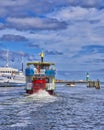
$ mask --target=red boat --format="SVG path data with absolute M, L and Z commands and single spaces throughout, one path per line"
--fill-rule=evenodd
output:
M 40 56 L 41 56 L 41 61 L 39 62 L 28 62 L 27 65 L 25 72 L 26 76 L 26 93 L 31 94 L 36 93 L 40 90 L 45 90 L 51 95 L 55 94 L 54 93 L 55 87 L 55 65 L 54 63 L 46 62 L 43 61 L 44 55 L 43 51 Z

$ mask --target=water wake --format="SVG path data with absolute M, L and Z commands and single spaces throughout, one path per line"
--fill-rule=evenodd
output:
M 40 90 L 40 91 L 38 91 L 37 93 L 26 96 L 25 99 L 26 101 L 41 101 L 41 102 L 47 102 L 48 103 L 48 102 L 54 102 L 57 99 L 56 96 L 51 95 L 48 92 L 44 90 Z M 49 101 L 47 102 L 47 101 Z

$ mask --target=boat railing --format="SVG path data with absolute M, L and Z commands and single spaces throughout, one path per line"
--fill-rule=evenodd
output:
M 46 70 L 46 69 L 35 70 L 34 72 L 34 69 L 30 68 L 27 68 L 25 72 L 26 76 L 35 76 L 33 75 L 38 76 L 38 75 L 41 76 L 39 75 L 51 76 L 55 76 L 55 70 L 51 69 Z
M 34 72 L 35 75 L 40 75 L 51 76 L 55 76 L 55 71 L 51 69 L 46 70 L 44 69 L 40 69 L 40 72 L 36 73 Z

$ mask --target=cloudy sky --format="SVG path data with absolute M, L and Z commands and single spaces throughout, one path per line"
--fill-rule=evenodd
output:
M 98 70 L 104 68 L 104 0 L 0 0 L 0 58 L 0 66 L 5 65 L 6 57 L 6 50 L 9 50 L 9 64 L 16 67 L 20 68 L 21 58 L 23 55 L 25 64 L 28 61 L 39 60 L 39 54 L 43 49 L 45 53 L 45 60 L 55 62 L 58 70 Z

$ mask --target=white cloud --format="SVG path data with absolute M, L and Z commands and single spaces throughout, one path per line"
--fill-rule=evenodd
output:
M 62 52 L 63 55 L 55 55 L 47 57 L 48 60 L 52 60 L 56 62 L 59 66 L 59 68 L 64 69 L 69 69 L 69 65 L 71 70 L 71 68 L 81 68 L 81 64 L 83 64 L 83 66 L 87 68 L 89 67 L 94 68 L 91 66 L 87 66 L 91 63 L 87 63 L 87 61 L 91 61 L 101 58 L 99 57 L 104 57 L 104 53 L 99 53 L 95 48 L 95 54 L 80 54 L 79 58 L 77 55 L 83 50 L 83 46 L 92 45 L 103 45 L 104 43 L 104 9 L 98 9 L 101 5 L 99 1 L 95 0 L 82 1 L 82 0 L 78 1 L 74 0 L 56 1 L 50 1 L 46 0 L 40 2 L 35 0 L 31 2 L 29 0 L 25 0 L 11 1 L 6 0 L 4 1 L 0 1 L 0 8 L 1 6 L 0 16 L 7 16 L 5 20 L 6 24 L 2 22 L 0 25 L 0 28 L 7 27 L 8 27 L 8 29 L 2 30 L 0 32 L 0 36 L 4 35 L 5 34 L 14 34 L 22 36 L 29 40 L 30 43 L 37 44 L 42 48 L 51 52 L 55 51 L 56 52 Z M 63 20 L 66 24 L 67 22 L 67 26 L 63 27 L 60 31 L 60 27 L 64 26 Z M 67 3 L 67 8 L 65 3 L 65 2 Z M 55 28 L 59 28 L 56 31 Z M 10 7 L 8 8 L 6 10 L 6 7 Z M 64 63 L 61 62 L 64 60 Z M 25 52 L 25 48 L 23 48 L 24 50 Z M 101 64 L 98 65 L 101 66 Z M 20 30 L 15 30 L 18 29 Z M 36 30 L 39 29 L 41 30 Z M 32 30 L 33 32 L 30 31 Z M 77 67 L 76 66 L 77 63 Z
M 28 0 L 21 0 L 23 1 L 19 0 L 3 0 L 5 1 L 1 0 L 0 2 L 0 6 L 3 7 L 8 7 L 6 6 L 10 7 L 17 6 L 21 6 L 28 3 L 30 1 Z
M 85 20 L 86 21 L 91 20 L 102 19 L 102 18 L 104 15 L 104 10 L 99 10 L 95 8 L 87 9 L 89 8 L 83 8 L 78 6 L 76 7 L 66 7 L 68 8 L 65 7 L 61 9 L 56 12 L 57 11 L 48 14 L 47 16 L 52 18 L 56 18 L 60 20 L 66 21 L 70 21 L 69 20 L 71 21 L 78 20 Z
M 15 28 L 21 30 L 31 30 L 38 29 L 42 30 L 40 29 L 44 30 L 48 30 L 52 29 L 53 30 L 62 29 L 66 28 L 66 23 L 64 22 L 60 22 L 56 19 L 42 18 L 35 17 L 34 19 L 34 17 L 20 18 L 16 18 L 8 17 L 7 20 L 7 27 L 11 28 Z
M 68 8 L 64 8 L 60 10 L 59 10 L 56 12 L 54 12 L 50 14 L 47 15 L 54 18 L 58 18 L 60 20 L 64 20 L 65 21 L 70 20 L 81 19 L 86 15 L 88 15 L 89 11 L 83 8 L 79 7 L 66 7 Z

